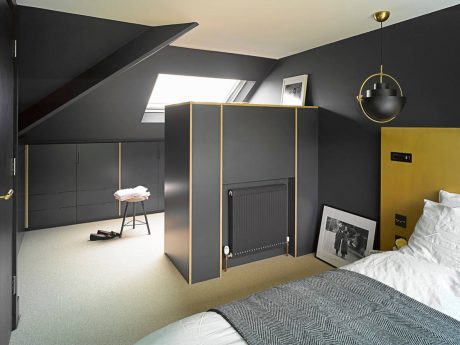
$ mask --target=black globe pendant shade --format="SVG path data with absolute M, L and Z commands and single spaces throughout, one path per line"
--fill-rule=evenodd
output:
M 396 79 L 390 75 L 383 73 L 383 65 L 381 62 L 380 73 L 373 74 L 367 77 L 362 84 L 357 97 L 359 103 L 362 111 L 367 118 L 376 123 L 385 123 L 394 119 L 403 109 L 406 103 L 406 97 L 403 96 L 402 88 Z M 382 29 L 382 22 L 388 19 L 389 15 L 389 11 L 381 11 L 374 14 L 374 19 L 381 23 L 381 31 Z M 378 81 L 373 83 L 373 88 L 367 90 L 363 96 L 363 88 L 373 79 L 378 79 Z M 397 88 L 391 88 L 389 83 L 383 81 L 386 79 L 396 85 Z M 381 61 L 382 59 L 382 40 L 381 42 Z

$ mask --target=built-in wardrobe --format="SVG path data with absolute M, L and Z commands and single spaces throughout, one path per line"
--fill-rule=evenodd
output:
M 270 105 L 200 103 L 194 102 L 166 106 L 165 127 L 165 252 L 189 284 L 220 277 L 225 267 L 231 267 L 272 256 L 289 254 L 296 257 L 314 251 L 318 210 L 318 108 Z
M 148 213 L 163 211 L 164 207 L 164 142 L 136 142 L 75 143 L 26 145 L 24 157 L 25 228 L 30 230 L 115 218 L 121 215 L 119 202 L 115 200 L 113 194 L 117 189 L 134 187 L 142 185 L 148 188 L 151 193 L 150 199 L 144 203 Z

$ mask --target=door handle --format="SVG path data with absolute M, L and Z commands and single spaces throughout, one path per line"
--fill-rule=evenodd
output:
M 11 199 L 14 193 L 14 191 L 15 190 L 11 189 L 6 193 L 8 194 L 2 195 L 0 196 L 0 200 L 2 199 L 6 201 L 7 200 Z

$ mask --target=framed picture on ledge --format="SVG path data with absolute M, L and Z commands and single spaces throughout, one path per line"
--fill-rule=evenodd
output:
M 306 104 L 306 96 L 307 90 L 308 76 L 307 74 L 301 75 L 283 79 L 282 91 L 281 102 L 282 105 L 287 105 L 302 106 Z
M 368 255 L 373 248 L 376 226 L 376 221 L 324 205 L 323 210 L 320 231 L 316 255 L 316 257 L 336 267 L 340 267 L 358 260 Z

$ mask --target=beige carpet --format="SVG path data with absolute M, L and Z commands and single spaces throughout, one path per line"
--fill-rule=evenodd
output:
M 152 236 L 147 236 L 145 227 L 140 226 L 133 231 L 127 230 L 123 239 L 116 239 L 108 241 L 88 242 L 89 234 L 99 229 L 119 231 L 120 219 L 27 232 L 20 251 L 18 272 L 21 315 L 19 327 L 12 335 L 11 345 L 121 345 L 132 344 L 147 334 L 169 323 L 179 319 L 283 282 L 315 274 L 331 268 L 311 255 L 295 258 L 282 256 L 232 268 L 221 278 L 189 286 L 163 253 L 163 232 L 164 214 L 149 215 L 152 232 Z

